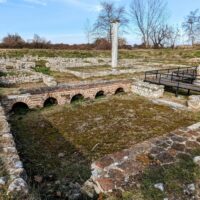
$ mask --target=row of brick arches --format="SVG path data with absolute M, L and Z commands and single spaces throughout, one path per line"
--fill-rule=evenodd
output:
M 16 102 L 12 107 L 11 112 L 14 113 L 18 113 L 22 114 L 27 112 L 29 110 L 29 106 L 26 103 L 22 102 Z M 44 102 L 43 107 L 47 107 L 55 105 L 59 104 L 58 103 L 57 99 L 52 97 L 47 98 Z M 81 101 L 83 101 L 85 99 L 83 95 L 81 94 L 77 94 L 75 95 L 71 98 L 71 102 L 69 103 L 75 103 Z M 95 96 L 95 99 L 101 98 L 106 96 L 104 91 L 102 90 L 100 91 L 98 91 Z M 124 89 L 123 88 L 119 88 L 115 91 L 115 95 L 125 93 Z

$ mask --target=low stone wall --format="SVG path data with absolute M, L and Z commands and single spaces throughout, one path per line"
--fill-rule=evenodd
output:
M 24 75 L 14 76 L 10 76 L 0 77 L 0 85 L 5 86 L 11 86 L 16 84 L 31 83 L 43 82 L 43 76 L 42 76 L 39 74 L 36 74 L 32 75 Z
M 30 69 L 35 67 L 35 60 L 37 60 L 37 58 L 26 56 L 22 58 L 0 58 L 0 69 L 5 72 L 9 71 L 10 70 L 25 70 Z
M 57 84 L 56 80 L 52 77 L 51 76 L 36 72 L 28 71 L 24 71 L 24 74 L 22 73 L 18 75 L 12 76 L 6 76 L 0 77 L 0 85 L 5 86 L 12 86 L 17 84 L 30 83 L 35 83 L 42 82 L 48 86 L 56 86 Z
M 175 163 L 179 158 L 180 155 L 186 155 L 192 156 L 192 150 L 195 150 L 196 148 L 200 148 L 200 122 L 189 127 L 181 129 L 176 130 L 171 133 L 164 136 L 153 139 L 151 139 L 136 145 L 129 149 L 123 150 L 123 151 L 108 155 L 99 160 L 95 161 L 91 166 L 92 170 L 92 174 L 91 178 L 87 181 L 82 189 L 84 191 L 85 191 L 91 198 L 96 191 L 97 194 L 102 193 L 112 192 L 115 190 L 119 190 L 123 191 L 123 189 L 132 185 L 136 181 L 138 176 L 146 169 L 154 164 L 161 166 L 164 166 Z M 199 161 L 200 157 L 198 156 L 194 158 L 194 163 L 198 159 Z M 198 198 L 191 198 L 189 199 L 200 199 Z M 195 189 L 199 188 L 198 184 Z M 164 189 L 164 183 L 160 183 L 163 185 Z
M 58 57 L 54 58 L 46 58 L 47 62 L 46 66 L 51 68 L 51 70 L 58 71 L 63 70 L 74 67 L 80 67 L 93 66 L 110 65 L 111 63 L 111 59 L 109 58 L 65 58 Z
M 94 77 L 99 77 L 113 75 L 130 74 L 138 73 L 156 69 L 158 68 L 152 67 L 136 66 L 134 68 L 133 66 L 131 70 L 130 68 L 124 69 L 118 69 L 112 70 L 112 68 L 110 68 L 110 70 L 101 71 L 87 72 L 76 71 L 68 69 L 64 69 L 60 68 L 59 70 L 62 72 L 67 72 L 72 74 L 83 79 Z
M 132 84 L 132 92 L 141 96 L 143 96 L 149 98 L 159 98 L 163 96 L 164 92 L 164 86 L 152 84 L 141 81 L 137 81 Z
M 58 85 L 57 84 L 56 80 L 52 77 L 47 75 L 43 75 L 42 78 L 43 83 L 48 86 L 51 87 Z
M 0 122 L 1 126 L 0 131 L 0 155 L 3 161 L 4 165 L 5 168 L 8 174 L 8 177 L 0 177 L 0 179 L 5 181 L 3 183 L 6 185 L 8 185 L 7 194 L 13 196 L 23 196 L 28 194 L 28 186 L 26 182 L 27 177 L 22 162 L 21 163 L 15 144 L 14 139 L 11 133 L 10 127 L 8 123 L 3 109 L 1 105 L 0 106 Z M 2 184 L 1 180 L 0 186 Z
M 189 98 L 187 102 L 187 105 L 190 110 L 195 111 L 199 111 L 200 109 L 200 95 L 193 95 L 189 96 Z

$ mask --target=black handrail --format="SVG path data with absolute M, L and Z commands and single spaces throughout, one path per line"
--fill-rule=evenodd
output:
M 167 85 L 167 81 L 169 86 L 170 81 L 172 86 L 173 84 L 173 87 L 176 87 L 176 95 L 178 95 L 179 88 L 180 88 L 180 83 L 181 85 L 186 84 L 187 86 L 188 92 L 193 89 L 188 89 L 188 84 L 192 85 L 195 79 L 196 79 L 199 77 L 200 77 L 198 74 L 197 76 L 197 67 L 188 67 L 184 68 L 178 68 L 168 69 L 154 70 L 145 72 L 145 80 L 143 81 L 155 83 L 161 85 Z M 181 86 L 182 89 L 184 87 L 182 86 Z M 199 86 L 199 90 L 200 92 L 200 88 Z

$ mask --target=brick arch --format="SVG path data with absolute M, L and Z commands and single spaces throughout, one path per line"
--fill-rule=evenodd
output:
M 10 110 L 10 112 L 18 113 L 20 109 L 24 109 L 24 112 L 26 110 L 27 112 L 30 108 L 29 105 L 27 103 L 20 101 L 16 101 L 18 102 L 14 102 L 11 107 Z
M 98 90 L 95 95 L 95 100 L 97 98 L 106 96 L 106 94 L 104 90 Z
M 117 86 L 114 92 L 115 96 L 116 94 L 125 93 L 125 91 L 124 87 L 119 86 L 118 88 Z
M 73 103 L 75 101 L 80 100 L 78 99 L 82 100 L 86 99 L 85 98 L 84 94 L 80 93 L 76 93 L 78 94 L 75 94 L 71 97 L 70 102 L 71 103 Z
M 51 99 L 55 99 L 56 100 L 58 105 L 60 105 L 64 104 L 63 101 L 63 97 L 62 99 L 60 95 L 56 93 L 51 93 L 53 94 L 46 94 L 43 98 L 41 103 L 43 108 L 45 101 L 51 98 Z
M 58 100 L 56 98 L 52 97 L 48 97 L 48 99 L 47 97 L 43 104 L 43 107 L 49 107 L 47 106 L 57 105 L 58 104 Z
M 22 103 L 28 106 L 29 109 L 32 109 L 31 100 L 28 98 L 18 98 L 20 99 L 15 99 L 15 101 L 13 101 L 10 105 L 10 111 L 11 111 L 14 105 L 18 103 Z

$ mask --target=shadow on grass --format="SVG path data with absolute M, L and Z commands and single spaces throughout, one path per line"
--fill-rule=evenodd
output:
M 90 162 L 71 142 L 66 140 L 52 124 L 41 115 L 39 111 L 37 113 L 39 123 L 35 125 L 34 120 L 31 125 L 27 126 L 28 121 L 31 122 L 29 118 L 29 113 L 21 115 L 13 115 L 10 121 L 12 127 L 12 131 L 15 137 L 17 148 L 19 152 L 21 158 L 24 164 L 26 171 L 28 175 L 30 184 L 33 190 L 38 190 L 40 194 L 41 199 L 67 199 L 67 194 L 69 194 L 73 188 L 71 183 L 75 183 L 82 184 L 90 177 Z

